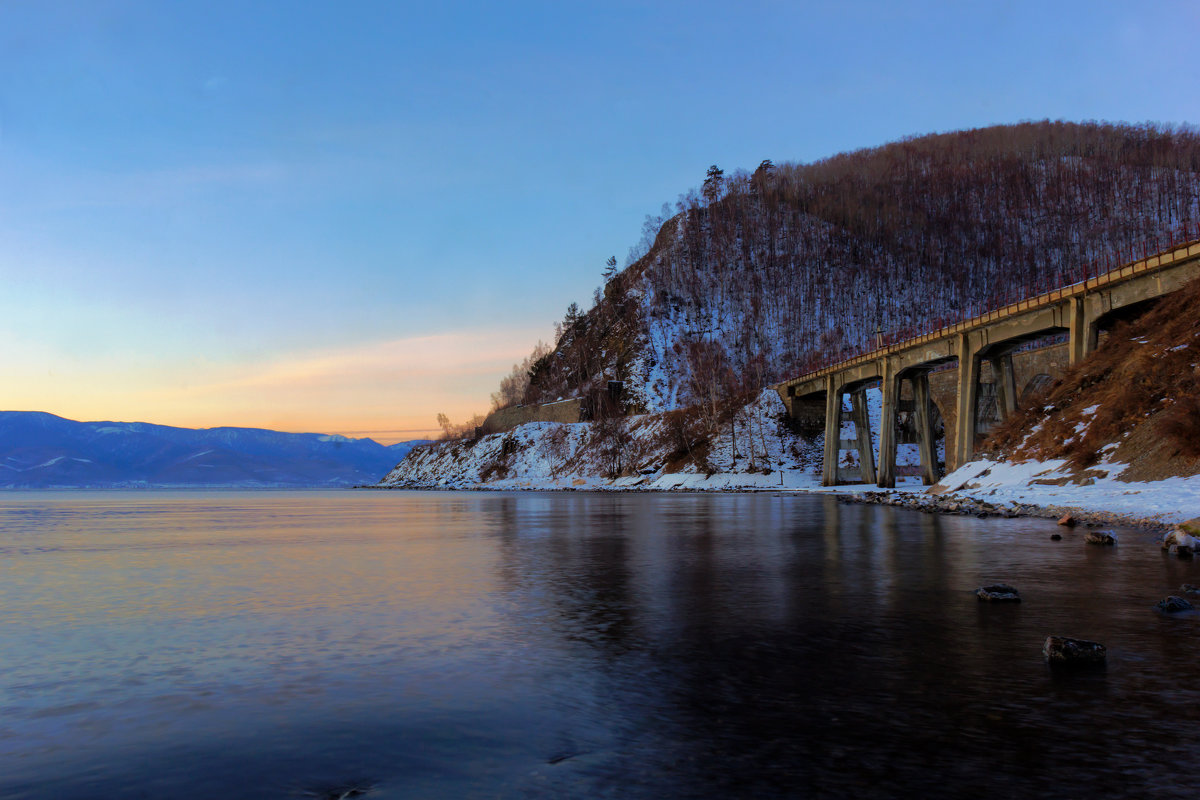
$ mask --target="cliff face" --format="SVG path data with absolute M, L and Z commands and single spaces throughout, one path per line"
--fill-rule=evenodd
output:
M 600 395 L 609 380 L 622 381 L 625 411 L 659 411 L 718 401 L 792 375 L 821 360 L 845 356 L 881 337 L 893 339 L 999 305 L 1005 300 L 1077 280 L 1086 268 L 1103 269 L 1200 226 L 1200 135 L 1191 130 L 1045 122 L 922 137 L 805 165 L 764 163 L 755 173 L 710 174 L 702 190 L 682 197 L 646 255 L 609 281 L 598 304 L 565 327 L 554 351 L 534 366 L 526 403 Z

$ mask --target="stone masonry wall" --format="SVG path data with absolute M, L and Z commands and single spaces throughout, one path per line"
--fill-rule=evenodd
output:
M 1013 353 L 1013 365 L 1019 406 L 1027 389 L 1036 376 L 1044 374 L 1056 379 L 1064 373 L 1069 365 L 1069 346 L 1065 343 Z M 946 454 L 955 453 L 955 432 L 958 373 L 956 367 L 929 375 L 931 397 L 942 416 L 945 424 Z M 985 361 L 981 366 L 980 374 L 981 396 L 986 391 L 984 387 L 994 384 L 995 379 L 989 363 Z M 948 469 L 956 468 L 956 464 L 947 464 Z
M 576 398 L 541 405 L 515 406 L 495 411 L 488 415 L 480 429 L 483 435 L 504 432 L 528 422 L 543 421 L 571 423 L 580 421 L 581 401 Z

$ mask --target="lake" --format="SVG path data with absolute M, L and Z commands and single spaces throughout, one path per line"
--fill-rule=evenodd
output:
M 64 492 L 0 493 L 0 798 L 337 798 L 491 798 L 964 797 L 1193 797 L 1200 788 L 1200 621 L 1194 613 L 1165 618 L 1152 605 L 1185 582 L 1200 583 L 1200 566 L 1163 555 L 1148 533 L 1124 530 L 1116 548 L 1095 547 L 1043 520 L 942 517 L 888 507 L 843 505 L 817 495 L 389 492 L 359 491 Z M 1106 670 L 1051 672 L 1040 653 L 1048 633 L 1100 640 L 1110 648 Z M 1020 605 L 981 604 L 973 589 L 996 580 L 1015 584 L 1025 600 Z

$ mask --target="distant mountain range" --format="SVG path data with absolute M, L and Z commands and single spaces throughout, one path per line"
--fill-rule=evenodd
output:
M 135 422 L 76 422 L 46 412 L 0 412 L 0 488 L 234 487 L 334 487 L 376 483 L 414 447 L 425 440 L 385 446 L 370 439 L 306 433 L 287 433 L 261 429 L 225 427 L 206 429 L 189 429 Z

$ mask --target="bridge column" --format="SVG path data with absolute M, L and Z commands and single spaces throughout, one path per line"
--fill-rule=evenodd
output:
M 1017 410 L 1016 382 L 1011 351 L 989 359 L 995 378 L 998 402 L 1001 420 L 1006 419 Z
M 881 385 L 882 399 L 879 446 L 878 486 L 882 488 L 894 488 L 895 484 L 896 449 L 896 412 L 900 390 L 900 379 L 895 373 L 891 363 L 885 359 L 882 364 L 881 375 Z
M 1082 297 L 1076 297 L 1069 300 L 1069 364 L 1073 366 L 1081 361 L 1088 355 L 1096 349 L 1098 338 L 1098 328 L 1094 320 L 1088 312 L 1086 300 Z
M 838 486 L 838 459 L 840 447 L 840 440 L 842 395 L 840 389 L 835 389 L 835 377 L 830 375 L 826 377 L 826 400 L 824 454 L 822 473 L 822 486 Z
M 875 460 L 871 442 L 869 413 L 865 389 L 857 389 L 851 393 L 852 419 L 855 427 L 856 447 L 859 456 L 860 474 L 861 478 L 865 483 L 874 484 L 876 480 Z
M 976 412 L 980 366 L 980 359 L 973 347 L 970 335 L 965 332 L 958 335 L 958 386 L 956 416 L 956 448 L 955 469 L 969 462 L 975 451 Z
M 932 408 L 928 374 L 922 371 L 915 374 L 910 378 L 914 400 L 914 408 L 918 437 L 923 484 L 934 485 L 940 478 L 937 460 L 937 455 L 932 423 Z

